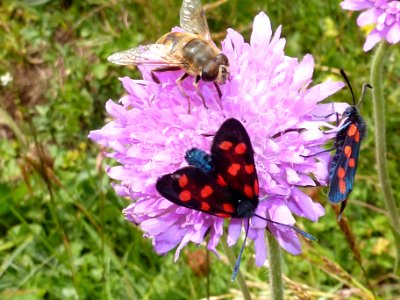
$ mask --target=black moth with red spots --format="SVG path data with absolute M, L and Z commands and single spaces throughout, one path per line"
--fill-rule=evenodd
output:
M 338 218 L 339 221 L 347 203 L 348 197 L 353 188 L 355 174 L 357 167 L 361 141 L 365 135 L 367 128 L 366 123 L 360 114 L 355 103 L 355 96 L 347 76 L 343 69 L 340 69 L 341 74 L 347 83 L 351 92 L 353 100 L 353 105 L 347 108 L 342 115 L 343 121 L 336 135 L 335 140 L 334 147 L 336 151 L 329 167 L 329 187 L 328 199 L 333 204 L 337 204 L 341 202 L 341 206 Z M 366 89 L 367 87 L 372 88 L 369 84 L 364 84 L 361 97 L 358 105 L 361 103 L 365 95 Z
M 330 188 L 328 196 L 331 203 L 338 203 L 347 199 L 348 195 L 351 191 L 353 187 L 355 172 L 356 172 L 359 153 L 360 148 L 360 144 L 366 132 L 366 124 L 355 106 L 349 106 L 343 114 L 345 121 L 339 130 L 336 136 L 335 146 L 336 152 L 330 164 Z
M 159 193 L 168 200 L 178 205 L 223 218 L 247 218 L 247 228 L 246 235 L 235 266 L 231 280 L 233 281 L 237 275 L 250 224 L 250 218 L 255 216 L 264 220 L 293 230 L 312 240 L 317 240 L 313 236 L 294 226 L 277 222 L 263 217 L 255 213 L 259 200 L 259 184 L 254 159 L 254 154 L 250 139 L 244 127 L 238 120 L 232 118 L 226 120 L 215 134 L 211 149 L 211 155 L 202 150 L 194 148 L 187 151 L 185 157 L 190 166 L 182 168 L 173 173 L 165 175 L 157 180 L 156 187 Z
M 157 180 L 156 187 L 159 193 L 165 198 L 178 205 L 220 217 L 227 218 L 248 218 L 254 216 L 259 201 L 258 197 L 259 193 L 258 180 L 255 166 L 252 146 L 248 135 L 244 127 L 238 120 L 232 118 L 226 120 L 221 126 L 215 135 L 211 149 L 211 160 L 213 164 L 212 169 L 208 172 L 197 166 L 190 166 L 182 168 L 171 174 L 164 175 Z

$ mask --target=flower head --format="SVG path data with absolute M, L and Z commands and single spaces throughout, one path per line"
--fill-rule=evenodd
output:
M 212 136 L 226 119 L 232 117 L 241 121 L 249 135 L 254 149 L 260 189 L 260 202 L 255 213 L 275 221 L 291 225 L 295 223 L 294 214 L 316 221 L 325 213 L 323 207 L 301 191 L 299 187 L 315 185 L 315 179 L 322 185 L 326 184 L 328 175 L 327 166 L 330 157 L 327 153 L 312 157 L 303 157 L 320 151 L 330 136 L 322 133 L 320 127 L 326 125 L 327 120 L 321 117 L 332 113 L 332 105 L 318 103 L 343 87 L 342 83 L 329 81 L 310 87 L 314 64 L 312 56 L 308 55 L 301 61 L 284 55 L 285 40 L 280 37 L 281 27 L 273 35 L 269 19 L 264 13 L 260 13 L 254 21 L 250 43 L 246 43 L 240 34 L 229 28 L 222 50 L 230 60 L 230 78 L 221 88 L 223 96 L 219 98 L 213 84 L 201 82 L 199 86 L 209 108 L 204 107 L 190 80 L 185 80 L 182 85 L 191 100 L 191 113 L 187 114 L 187 102 L 174 81 L 183 73 L 181 71 L 160 73 L 160 86 L 151 80 L 150 68 L 141 68 L 144 80 L 133 80 L 127 77 L 120 79 L 128 95 L 121 98 L 120 104 L 109 101 L 105 107 L 114 120 L 101 129 L 90 132 L 90 139 L 113 150 L 108 155 L 120 164 L 107 169 L 108 175 L 119 182 L 113 185 L 119 195 L 130 198 L 134 201 L 124 210 L 125 217 L 132 222 L 139 225 L 147 237 L 151 238 L 156 252 L 162 255 L 177 247 L 175 257 L 178 258 L 181 249 L 190 242 L 200 244 L 209 233 L 208 249 L 216 252 L 216 247 L 224 231 L 224 219 L 176 205 L 161 197 L 156 190 L 155 183 L 160 176 L 173 172 L 187 164 L 184 158 L 186 151 L 194 147 L 208 151 L 212 142 Z M 250 220 L 249 237 L 255 244 L 257 265 L 262 265 L 266 258 L 265 233 L 266 227 L 273 233 L 282 247 L 292 254 L 301 253 L 301 245 L 294 230 L 254 217 Z M 246 222 L 241 219 L 231 219 L 228 228 L 228 245 L 235 245 Z
M 357 23 L 360 27 L 368 25 L 375 25 L 374 29 L 369 33 L 363 47 L 364 51 L 368 51 L 374 47 L 379 41 L 383 39 L 392 44 L 398 43 L 400 40 L 400 1 L 386 0 L 343 0 L 340 5 L 343 9 L 359 11 L 357 10 L 364 10 L 357 19 Z

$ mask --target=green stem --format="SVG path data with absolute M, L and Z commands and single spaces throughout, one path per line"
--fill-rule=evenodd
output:
M 239 270 L 238 274 L 237 275 L 237 280 L 243 296 L 243 299 L 247 300 L 251 300 L 251 295 L 243 276 Z M 229 261 L 232 266 L 235 266 L 236 262 L 236 258 L 231 249 L 228 245 L 226 241 L 226 236 L 223 236 L 220 240 L 225 253 Z
M 271 295 L 272 295 L 271 299 L 276 300 L 283 300 L 284 296 L 282 276 L 281 259 L 281 250 L 279 245 L 274 236 L 267 230 L 267 240 L 269 261 L 270 273 L 270 277 Z
M 397 253 L 400 254 L 400 242 L 398 238 L 400 234 L 400 222 L 398 210 L 392 193 L 388 171 L 387 163 L 386 148 L 385 117 L 385 105 L 382 87 L 382 72 L 384 59 L 387 57 L 388 44 L 383 40 L 379 45 L 372 60 L 371 73 L 371 83 L 373 87 L 374 118 L 375 120 L 375 143 L 378 174 L 383 194 L 384 200 L 391 224 L 393 228 L 397 247 Z M 397 257 L 396 269 L 399 270 L 399 257 Z

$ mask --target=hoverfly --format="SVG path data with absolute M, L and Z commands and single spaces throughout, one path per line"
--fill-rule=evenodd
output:
M 121 65 L 143 65 L 156 67 L 151 72 L 152 79 L 157 83 L 161 83 L 155 73 L 169 71 L 182 70 L 186 71 L 176 80 L 178 87 L 181 92 L 188 100 L 188 111 L 190 114 L 190 99 L 184 90 L 181 85 L 182 81 L 189 76 L 195 77 L 193 84 L 197 93 L 202 100 L 204 107 L 208 108 L 198 86 L 200 80 L 214 83 L 220 98 L 222 95 L 218 84 L 224 84 L 229 75 L 229 62 L 227 56 L 222 53 L 220 49 L 216 47 L 211 38 L 204 12 L 200 0 L 183 0 L 180 12 L 180 26 L 185 32 L 171 32 L 164 35 L 154 44 L 146 45 L 116 53 L 108 57 L 109 62 Z

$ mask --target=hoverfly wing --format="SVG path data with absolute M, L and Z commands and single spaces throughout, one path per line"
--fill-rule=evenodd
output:
M 186 32 L 199 35 L 203 38 L 211 42 L 212 41 L 204 11 L 201 4 L 200 0 L 183 0 L 180 12 L 180 25 L 182 29 Z
M 107 60 L 115 64 L 122 65 L 152 65 L 157 66 L 161 65 L 176 66 L 182 66 L 182 62 L 178 60 L 178 59 L 171 55 L 171 45 L 157 44 L 150 44 L 148 45 L 140 46 L 136 48 L 132 48 L 127 50 L 115 53 L 108 57 Z

